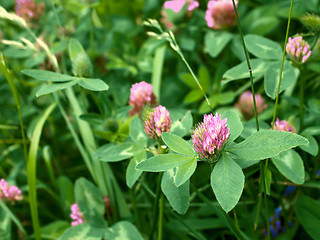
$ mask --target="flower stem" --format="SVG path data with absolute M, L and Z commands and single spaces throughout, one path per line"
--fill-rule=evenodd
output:
M 162 171 L 160 174 L 159 172 L 158 178 L 156 192 L 156 196 L 154 201 L 153 210 L 154 216 L 152 225 L 151 230 L 151 232 L 149 234 L 149 238 L 151 239 L 153 238 L 153 234 L 156 228 L 156 224 L 158 216 L 159 210 L 159 202 L 161 191 L 161 181 L 163 173 Z
M 257 131 L 259 131 L 259 124 L 257 111 L 256 104 L 254 86 L 252 69 L 250 63 L 249 57 L 245 43 L 242 30 L 239 19 L 237 8 L 234 0 L 232 0 L 235 14 L 238 28 L 240 35 L 244 51 L 248 67 L 250 76 L 251 88 L 253 97 L 254 109 L 255 113 L 256 127 Z
M 136 220 L 138 228 L 141 227 L 140 217 L 139 216 L 137 207 L 136 202 L 136 201 L 133 189 L 131 187 L 130 190 L 130 194 L 132 205 Z
M 163 222 L 163 210 L 164 202 L 164 198 L 162 193 L 159 194 L 161 194 L 160 199 L 159 213 L 159 217 L 158 232 L 158 240 L 162 240 L 162 236 Z
M 304 92 L 305 78 L 302 73 L 302 76 L 300 80 L 300 87 L 299 102 L 300 100 L 299 105 L 300 121 L 300 132 L 302 132 L 304 128 Z

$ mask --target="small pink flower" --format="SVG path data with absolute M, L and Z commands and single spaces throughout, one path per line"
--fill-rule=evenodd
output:
M 286 46 L 286 51 L 290 58 L 295 61 L 298 62 L 302 62 L 302 63 L 306 62 L 309 57 L 310 57 L 312 52 L 311 52 L 309 44 L 304 40 L 303 40 L 302 36 L 298 36 L 293 38 L 289 37 L 288 42 Z
M 39 19 L 44 10 L 44 3 L 38 4 L 40 5 L 36 4 L 33 0 L 16 0 L 16 4 L 15 9 L 16 14 L 21 17 L 26 21 L 35 20 Z
M 146 105 L 155 106 L 157 102 L 156 100 L 156 96 L 154 95 L 152 85 L 143 81 L 139 83 L 137 83 L 132 85 L 129 103 L 129 105 L 133 106 L 129 113 L 130 115 L 131 116 L 135 114 L 140 114 L 143 109 Z
M 71 222 L 72 227 L 73 226 L 77 226 L 75 225 L 81 224 L 85 222 L 85 220 L 81 212 L 78 204 L 76 203 L 75 203 L 71 205 L 71 212 L 70 216 L 74 221 Z
M 254 108 L 253 97 L 253 93 L 252 95 L 251 91 L 246 91 L 242 93 L 238 101 L 235 105 L 235 107 L 239 109 L 243 114 L 245 118 L 245 119 L 249 119 L 255 115 Z M 267 109 L 267 105 L 264 101 L 263 97 L 259 94 L 255 94 L 255 96 L 257 112 L 258 116 L 266 107 Z
M 281 131 L 285 131 L 289 132 L 296 133 L 296 132 L 295 128 L 286 121 L 285 120 L 279 121 L 279 119 L 277 118 L 274 124 L 274 126 L 273 130 Z M 271 125 L 272 127 L 272 122 Z
M 221 29 L 226 28 L 230 26 L 236 25 L 236 19 L 233 6 L 232 0 L 209 0 L 205 18 L 209 27 L 213 29 Z M 235 3 L 237 7 L 238 2 L 239 1 L 235 0 Z
M 154 109 L 147 117 L 147 118 L 144 122 L 144 130 L 147 135 L 151 138 L 159 139 L 161 136 L 162 132 L 169 132 L 172 122 L 169 112 L 166 108 L 160 105 Z
M 20 189 L 16 186 L 12 185 L 13 186 L 9 186 L 7 182 L 3 179 L 1 179 L 0 182 L 0 199 L 12 201 L 19 201 L 23 199 L 22 193 Z
M 189 17 L 192 13 L 192 11 L 199 7 L 199 5 L 198 1 L 194 0 L 173 0 L 171 1 L 166 1 L 163 6 L 163 10 L 161 12 L 162 17 L 161 22 L 165 24 L 168 29 L 172 28 L 174 25 L 170 19 L 168 17 L 164 9 L 170 9 L 174 11 L 175 13 L 179 13 L 182 10 L 183 6 L 187 4 L 187 13 Z
M 216 152 L 221 150 L 223 146 L 227 141 L 230 135 L 230 129 L 228 129 L 226 124 L 227 120 L 226 118 L 222 120 L 220 114 L 219 116 L 217 112 L 214 117 L 211 112 L 209 115 L 204 115 L 204 120 L 198 126 L 194 131 L 192 136 L 192 140 L 195 150 L 199 155 L 203 159 L 212 159 L 216 156 Z

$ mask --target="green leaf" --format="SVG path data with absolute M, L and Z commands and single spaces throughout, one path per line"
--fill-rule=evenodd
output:
M 219 54 L 225 47 L 231 39 L 232 38 L 232 34 L 226 31 L 208 31 L 205 36 L 204 42 L 205 48 L 205 52 L 209 53 L 210 56 L 214 58 L 218 56 Z
M 300 135 L 294 133 L 282 131 L 268 130 L 262 130 L 253 134 L 246 139 L 240 143 L 233 146 L 226 150 L 237 156 L 237 158 L 242 158 L 251 161 L 260 160 L 276 156 L 281 152 L 282 152 L 300 145 L 308 144 L 308 140 Z
M 69 228 L 70 228 L 70 223 L 69 221 L 57 220 L 53 222 L 52 222 L 47 225 L 42 227 L 41 229 L 42 231 L 42 235 L 43 239 L 58 239 L 62 234 L 65 231 Z M 69 209 L 69 215 L 70 213 L 70 207 Z
M 39 89 L 36 93 L 36 96 L 39 97 L 43 95 L 44 95 L 55 92 L 59 90 L 62 90 L 73 86 L 78 82 L 74 81 L 69 81 L 71 82 L 58 83 L 45 85 Z
M 227 91 L 223 93 L 214 94 L 213 96 L 209 97 L 209 101 L 211 104 L 211 105 L 213 108 L 218 105 L 224 105 L 229 104 L 233 102 L 235 97 L 235 93 L 230 91 Z M 206 101 L 203 101 L 199 109 L 199 113 L 202 114 L 209 112 L 211 112 L 211 110 Z
M 270 64 L 265 74 L 264 84 L 266 93 L 270 98 L 275 99 L 276 96 L 279 83 L 279 79 L 281 66 L 281 62 L 277 62 Z M 300 73 L 299 69 L 296 68 L 291 65 L 289 61 L 285 61 L 283 70 L 282 74 L 282 78 L 280 88 L 280 93 L 287 89 L 288 87 L 293 86 L 296 82 L 298 78 Z
M 266 194 L 270 196 L 271 194 L 271 187 L 272 177 L 272 173 L 267 167 L 265 170 L 264 168 L 265 184 L 265 190 Z
M 144 239 L 139 232 L 135 226 L 131 223 L 127 221 L 122 221 L 118 222 L 111 227 L 108 228 L 105 233 L 103 238 L 105 239 L 120 240 L 144 240 Z
M 178 188 L 174 182 L 174 170 L 171 170 L 164 173 L 162 179 L 161 183 L 161 187 L 162 191 L 168 200 L 173 209 L 179 213 L 180 214 L 185 214 L 189 207 L 189 200 L 190 196 L 189 189 L 189 180 L 180 186 Z
M 309 127 L 303 130 L 304 131 L 300 134 L 305 135 L 310 135 L 315 136 L 320 135 L 320 126 L 313 126 Z
M 78 82 L 80 86 L 86 89 L 94 91 L 106 91 L 110 88 L 109 87 L 105 82 L 100 79 L 85 78 L 83 79 L 82 79 Z
M 195 157 L 191 160 L 190 160 L 179 167 L 177 169 L 174 179 L 176 186 L 178 187 L 180 186 L 188 180 L 192 175 L 196 169 L 197 165 L 197 158 Z
M 203 94 L 201 90 L 199 89 L 194 89 L 190 91 L 185 97 L 183 101 L 183 102 L 187 104 L 190 103 L 196 102 L 203 98 Z
M 243 62 L 225 72 L 223 75 L 222 85 L 223 85 L 232 81 L 240 79 L 249 78 L 250 76 L 247 63 L 248 62 L 244 61 Z M 260 59 L 251 59 L 250 61 L 252 70 L 253 78 L 257 78 L 263 75 L 268 67 L 270 63 L 270 62 Z
M 229 111 L 225 111 L 221 116 L 221 119 L 223 119 L 227 118 L 227 127 L 230 128 L 230 134 L 229 141 L 235 140 L 241 133 L 243 129 L 243 126 L 241 121 L 240 118 L 236 112 L 232 110 L 227 110 Z
M 106 230 L 102 228 L 96 228 L 91 226 L 87 223 L 83 223 L 69 228 L 57 239 L 60 240 L 76 240 L 80 239 L 93 240 L 101 240 L 103 236 L 103 232 Z
M 63 74 L 56 73 L 51 71 L 44 70 L 40 70 L 24 69 L 26 70 L 22 70 L 21 72 L 26 75 L 33 78 L 44 81 L 59 82 L 65 82 L 75 80 L 79 78 Z
M 137 164 L 141 162 L 147 158 L 146 153 L 145 151 L 142 152 L 134 156 L 130 161 L 127 168 L 126 173 L 126 182 L 128 187 L 131 188 L 139 178 L 142 173 L 142 171 L 136 169 Z
M 0 199 L 0 216 L 2 215 L 0 222 L 1 223 L 0 226 L 5 226 L 8 224 L 7 221 L 9 221 L 10 223 L 10 229 L 11 229 L 11 220 L 13 221 L 22 233 L 26 234 L 26 232 L 24 228 L 23 227 L 22 223 L 20 221 L 11 210 L 7 206 L 3 201 L 4 200 Z M 4 229 L 3 227 L 2 229 Z
M 282 175 L 289 179 L 291 181 L 297 184 L 302 184 L 304 183 L 305 175 L 305 171 L 303 163 L 303 161 L 298 153 L 297 153 L 293 150 L 287 150 L 289 151 L 282 152 L 277 156 L 271 158 L 272 161 Z
M 144 131 L 143 127 L 141 123 L 141 120 L 137 117 L 136 117 L 132 119 L 130 125 L 130 136 L 132 140 L 133 141 L 140 146 L 146 147 L 147 145 L 148 138 Z
M 244 37 L 244 38 L 248 51 L 258 58 L 267 59 L 274 59 L 281 60 L 282 56 L 282 51 L 281 47 L 278 43 L 266 38 L 262 37 L 258 35 L 249 34 Z
M 65 176 L 61 175 L 57 180 L 57 186 L 59 191 L 60 199 L 60 203 L 63 210 L 65 214 L 65 216 L 69 216 L 70 212 L 70 206 L 75 202 L 74 191 L 74 186 L 70 179 Z
M 211 174 L 211 186 L 216 197 L 219 203 L 224 210 L 228 212 L 235 207 L 239 200 L 243 191 L 245 178 L 241 168 L 227 153 L 223 153 L 221 158 L 218 161 L 213 170 Z
M 93 184 L 84 178 L 82 177 L 76 180 L 75 187 L 75 197 L 81 211 L 85 220 L 92 226 L 97 227 L 106 227 L 107 225 L 105 221 L 103 216 L 105 212 L 105 203 L 102 194 L 99 189 Z
M 313 156 L 316 156 L 317 155 L 319 150 L 319 146 L 317 141 L 313 136 L 303 133 L 301 135 L 307 138 L 309 142 L 309 144 L 307 145 L 303 145 L 299 147 L 304 151 L 307 152 Z
M 319 200 L 315 200 L 305 195 L 300 195 L 300 196 L 295 203 L 294 208 L 297 217 L 300 223 L 307 233 L 314 239 L 319 239 L 320 233 L 320 205 Z
M 12 222 L 9 216 L 8 212 L 4 211 L 4 209 L 0 208 L 0 239 L 3 240 L 8 240 L 12 239 L 11 233 L 12 231 Z M 0 198 L 0 203 L 1 205 L 5 205 L 1 199 Z M 24 232 L 25 234 L 25 231 Z
M 131 142 L 125 142 L 120 144 L 114 145 L 108 145 L 97 150 L 95 154 L 99 159 L 100 161 L 109 162 L 116 162 L 132 157 L 134 152 L 136 152 L 137 148 L 135 144 Z
M 193 148 L 191 147 L 189 143 L 180 137 L 176 135 L 169 133 L 164 132 L 161 136 L 165 144 L 173 151 L 180 154 L 189 156 L 194 154 Z
M 166 171 L 179 166 L 189 161 L 195 157 L 193 156 L 188 156 L 177 154 L 162 154 L 146 159 L 146 160 L 139 163 L 136 167 L 137 171 L 138 170 L 153 172 L 157 172 Z
M 193 119 L 190 111 L 181 112 L 177 111 L 171 111 L 170 115 L 171 115 L 172 120 L 172 124 L 170 128 L 170 133 L 174 134 L 178 136 L 182 137 L 188 134 L 190 131 L 192 127 L 193 121 Z

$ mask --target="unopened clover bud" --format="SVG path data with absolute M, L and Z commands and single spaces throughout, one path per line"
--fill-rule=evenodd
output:
M 85 53 L 80 53 L 76 55 L 74 60 L 72 61 L 72 65 L 73 73 L 75 76 L 84 77 L 90 77 L 92 74 L 92 68 L 93 70 L 92 64 L 87 54 Z
M 227 119 L 221 119 L 221 115 L 216 114 L 214 117 L 212 113 L 208 115 L 204 115 L 204 119 L 193 132 L 192 139 L 195 151 L 197 152 L 199 156 L 202 160 L 211 162 L 211 161 L 216 159 L 217 156 L 222 149 L 224 145 L 227 141 L 230 135 L 230 130 L 227 126 Z
M 314 14 L 306 14 L 301 17 L 300 20 L 304 26 L 308 28 L 310 31 L 315 32 L 320 32 L 320 17 Z
M 151 138 L 158 139 L 160 138 L 162 133 L 165 132 L 169 132 L 172 122 L 169 112 L 166 108 L 160 105 L 159 105 L 150 112 L 149 113 L 146 117 L 144 123 L 144 130 L 147 135 Z
M 235 105 L 235 107 L 239 109 L 242 113 L 245 119 L 249 119 L 253 117 L 255 115 L 253 99 L 253 95 L 251 91 L 244 91 L 239 98 L 238 102 Z M 255 98 L 256 104 L 257 114 L 259 115 L 267 106 L 263 98 L 260 94 L 255 94 Z

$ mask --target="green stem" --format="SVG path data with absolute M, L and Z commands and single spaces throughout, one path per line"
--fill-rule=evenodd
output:
M 158 206 L 161 192 L 161 181 L 163 173 L 162 171 L 160 174 L 159 172 L 158 178 L 156 192 L 156 196 L 154 201 L 153 210 L 154 216 L 152 225 L 150 235 L 149 233 L 149 238 L 151 239 L 153 238 L 153 234 L 155 230 L 156 226 L 157 218 L 158 218 L 159 208 Z
M 302 76 L 300 80 L 300 87 L 299 91 L 300 89 L 299 100 L 300 100 L 299 105 L 300 121 L 300 132 L 302 132 L 304 128 L 304 90 L 305 82 L 305 78 L 302 73 Z
M 219 218 L 223 220 L 232 233 L 239 239 L 249 239 L 241 230 L 237 228 L 235 224 L 230 217 L 230 216 L 225 213 L 221 208 L 217 207 L 205 196 L 192 184 L 191 183 L 191 188 L 194 192 L 195 191 L 199 198 L 205 202 L 212 207 L 217 214 Z
M 260 188 L 259 193 L 258 204 L 257 209 L 256 216 L 254 224 L 254 230 L 255 232 L 258 226 L 258 223 L 260 212 L 262 200 L 262 196 L 263 192 L 261 190 L 261 185 Z
M 94 54 L 94 25 L 92 17 L 93 9 L 91 6 L 89 13 L 90 17 L 89 15 L 90 19 L 90 50 L 91 54 Z
M 25 160 L 27 160 L 28 156 L 27 149 L 27 139 L 26 139 L 24 127 L 22 115 L 20 101 L 19 95 L 14 82 L 14 78 L 13 75 L 6 66 L 2 52 L 0 52 L 0 69 L 3 73 L 7 80 L 11 90 L 18 112 L 20 127 L 21 134 L 23 142 L 23 147 Z
M 316 32 L 314 40 L 311 47 L 310 48 L 311 52 L 313 50 L 316 45 L 317 41 L 319 37 L 320 32 L 318 32 L 320 31 Z
M 265 176 L 265 170 L 267 166 L 267 160 L 266 163 L 263 168 L 263 161 L 261 161 L 260 163 L 261 185 L 262 183 L 261 190 L 264 197 L 265 213 L 265 219 L 267 226 L 267 239 L 269 240 L 270 238 L 270 229 L 269 216 L 268 212 L 267 197 L 266 191 Z
M 136 220 L 138 229 L 141 227 L 140 217 L 138 213 L 138 209 L 136 204 L 136 200 L 134 194 L 134 192 L 132 188 L 129 188 L 130 192 L 130 194 L 132 205 Z
M 161 194 L 160 199 L 160 204 L 159 217 L 158 232 L 158 240 L 162 240 L 162 236 L 163 222 L 163 212 L 164 202 L 164 198 L 162 193 L 159 194 Z
M 252 69 L 250 63 L 249 57 L 245 43 L 242 30 L 239 19 L 237 8 L 234 0 L 232 0 L 235 14 L 238 28 L 240 34 L 243 47 L 245 54 L 246 59 L 249 71 L 250 77 L 251 87 L 253 98 L 254 108 L 256 124 L 257 131 L 259 131 L 259 124 L 257 111 L 256 104 L 255 95 L 253 78 Z
M 281 67 L 280 73 L 278 86 L 276 99 L 273 116 L 272 124 L 272 128 L 273 130 L 276 116 L 277 107 L 279 98 L 280 87 L 281 85 L 282 75 L 285 59 L 286 51 L 286 47 L 288 39 L 290 25 L 291 19 L 292 10 L 293 4 L 293 0 L 291 0 L 291 3 L 289 12 L 289 16 L 287 26 L 286 35 L 285 40 L 283 53 Z

